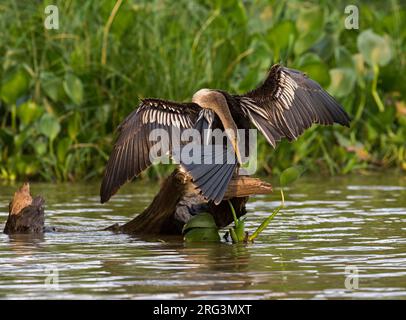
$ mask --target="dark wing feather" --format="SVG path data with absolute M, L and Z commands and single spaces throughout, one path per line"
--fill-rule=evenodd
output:
M 101 202 L 103 203 L 109 200 L 112 195 L 126 182 L 138 175 L 144 170 L 151 165 L 150 152 L 155 142 L 149 140 L 151 132 L 155 129 L 162 129 L 167 130 L 170 138 L 173 130 L 179 130 L 180 133 L 185 129 L 193 127 L 201 108 L 196 104 L 192 103 L 179 103 L 155 99 L 146 99 L 141 102 L 139 107 L 134 111 L 122 122 L 118 128 L 118 136 L 106 168 L 100 191 Z M 165 149 L 169 152 L 173 151 L 171 140 L 168 147 L 164 142 L 161 149 Z
M 266 80 L 256 89 L 244 95 L 236 97 L 239 101 L 244 113 L 250 120 L 265 136 L 270 144 L 275 147 L 277 142 L 285 137 L 290 141 L 295 139 L 314 123 L 326 125 L 331 125 L 335 122 L 345 126 L 349 126 L 350 119 L 348 115 L 340 105 L 316 82 L 309 78 L 302 72 L 284 67 L 280 65 L 274 65 L 271 69 Z
M 194 184 L 201 192 L 206 199 L 211 200 L 216 204 L 218 204 L 222 201 L 230 181 L 237 167 L 238 162 L 235 156 L 235 152 L 230 148 L 222 148 L 221 151 L 215 149 L 215 146 L 205 148 L 201 155 L 201 160 L 198 164 L 194 163 L 187 164 L 181 163 L 182 166 L 191 177 Z
M 195 129 L 199 130 L 203 138 L 201 142 L 202 151 L 199 156 L 199 161 L 190 163 L 184 163 L 181 159 L 180 163 L 183 168 L 192 178 L 193 183 L 205 198 L 212 201 L 217 205 L 222 201 L 232 176 L 236 169 L 238 164 L 234 150 L 227 145 L 223 146 L 213 144 L 208 133 L 203 130 L 213 130 L 213 123 L 215 118 L 215 114 L 211 110 L 203 109 L 195 125 Z

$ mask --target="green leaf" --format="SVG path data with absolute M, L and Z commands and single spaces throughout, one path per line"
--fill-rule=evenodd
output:
M 235 233 L 238 240 L 238 242 L 242 242 L 244 240 L 245 236 L 245 224 L 244 220 L 239 219 L 236 226 L 234 228 Z
M 322 62 L 321 58 L 315 53 L 309 52 L 300 56 L 296 65 L 297 67 L 301 69 L 304 65 L 311 64 L 322 63 Z
M 79 134 L 80 128 L 80 116 L 79 112 L 75 112 L 69 119 L 68 122 L 68 126 L 67 128 L 69 137 L 73 140 L 76 140 L 77 135 Z
M 338 66 L 342 68 L 344 67 L 353 69 L 354 67 L 354 61 L 352 55 L 348 50 L 348 49 L 342 46 L 339 47 L 335 49 L 335 58 L 337 66 Z
M 321 36 L 323 32 L 324 20 L 324 14 L 322 9 L 321 11 L 319 6 L 313 6 L 310 8 L 302 8 L 299 13 L 298 17 L 296 21 L 296 28 L 300 36 L 299 37 L 295 44 L 294 51 L 297 56 L 298 56 L 310 48 Z
M 290 21 L 289 20 L 285 20 L 275 25 L 273 28 L 268 31 L 267 38 L 270 43 L 271 43 L 273 51 L 274 50 L 279 49 L 279 50 L 287 48 L 289 44 L 289 36 L 291 35 L 295 36 L 296 30 L 294 24 Z
M 6 75 L 3 80 L 0 91 L 0 95 L 1 99 L 5 101 L 8 104 L 15 104 L 18 98 L 25 94 L 28 88 L 29 83 L 29 79 L 27 73 L 23 70 L 20 69 Z
M 32 142 L 32 147 L 33 145 L 35 151 L 38 156 L 42 156 L 46 153 L 48 144 L 44 141 L 42 141 L 46 139 L 43 138 L 43 140 L 39 139 L 33 143 Z
M 324 14 L 322 9 L 318 6 L 313 6 L 309 8 L 301 7 L 298 17 L 296 21 L 296 28 L 300 34 L 304 35 L 309 33 L 313 33 L 316 29 L 321 34 L 323 30 L 324 20 Z
M 62 79 L 56 77 L 53 73 L 49 72 L 42 72 L 40 78 L 41 76 L 41 87 L 42 89 L 49 98 L 56 102 L 57 101 L 62 97 L 60 96 L 66 96 L 63 92 L 62 83 Z
M 334 49 L 336 45 L 336 39 L 332 34 L 326 33 L 311 47 L 311 50 L 315 52 L 321 57 L 324 59 L 322 60 L 327 60 L 332 56 Z
M 298 179 L 303 173 L 304 171 L 304 167 L 300 166 L 296 166 L 285 169 L 281 174 L 280 177 L 280 183 L 281 187 L 284 187 L 292 183 Z
M 371 30 L 369 29 L 360 34 L 357 39 L 357 43 L 358 49 L 363 56 L 366 62 L 371 66 L 377 64 L 381 66 L 388 64 L 392 57 L 391 39 L 388 35 L 383 37 L 376 34 Z
M 40 116 L 42 115 L 43 111 L 44 111 L 42 107 L 38 106 L 35 102 L 31 101 L 27 101 L 17 107 L 17 115 L 21 121 L 24 125 L 27 125 L 31 123 Z
M 183 229 L 183 233 L 184 233 L 188 230 L 194 228 L 212 228 L 217 229 L 217 226 L 213 217 L 210 213 L 202 213 L 192 217 L 184 226 Z
M 57 147 L 57 157 L 60 162 L 64 162 L 66 155 L 69 150 L 70 146 L 71 146 L 72 142 L 69 138 L 64 138 L 58 142 Z
M 108 121 L 111 108 L 112 107 L 108 104 L 103 104 L 105 105 L 100 106 L 98 111 L 96 115 L 98 122 L 102 125 L 106 124 Z
M 230 228 L 229 231 L 231 238 L 233 243 L 238 243 L 239 241 L 239 240 L 238 236 L 237 236 L 234 228 Z
M 83 86 L 81 80 L 73 74 L 69 73 L 65 76 L 65 78 L 63 85 L 64 89 L 66 93 L 72 101 L 74 104 L 79 105 L 83 102 Z
M 219 234 L 217 230 L 217 228 L 192 228 L 194 229 L 189 229 L 189 231 L 185 234 L 184 239 L 184 241 L 189 242 L 219 242 L 221 239 Z
M 305 52 L 312 47 L 312 46 L 318 39 L 318 34 L 316 31 L 315 33 L 301 34 L 301 35 L 297 40 L 294 45 L 294 52 L 296 56 L 299 56 Z
M 330 85 L 328 91 L 333 95 L 337 97 L 342 97 L 346 96 L 351 93 L 354 88 L 356 80 L 356 74 L 353 69 L 347 68 L 337 68 L 329 70 L 331 80 Z
M 14 145 L 16 149 L 22 149 L 23 144 L 27 141 L 27 137 L 29 136 L 29 132 L 28 134 L 27 130 L 25 130 L 19 133 L 20 134 L 15 134 L 14 137 Z
M 330 81 L 330 79 L 327 65 L 322 62 L 318 62 L 320 63 L 310 63 L 306 64 L 301 67 L 301 71 L 305 72 L 309 77 L 313 79 L 319 83 L 323 86 L 327 85 Z
M 276 208 L 270 216 L 266 218 L 256 230 L 249 238 L 250 241 L 252 241 L 257 238 L 260 233 L 265 229 L 274 218 L 280 210 L 283 207 L 281 206 L 280 206 Z
M 42 116 L 40 121 L 39 124 L 39 131 L 46 136 L 52 141 L 54 140 L 60 131 L 60 125 L 57 119 L 52 115 L 48 113 L 47 113 Z

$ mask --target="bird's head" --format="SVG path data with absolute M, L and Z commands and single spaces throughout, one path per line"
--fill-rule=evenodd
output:
M 220 109 L 223 109 L 228 106 L 224 97 L 220 92 L 213 90 L 204 88 L 199 90 L 194 94 L 192 98 L 192 102 L 196 103 L 201 107 L 207 109 L 209 109 L 217 113 Z
M 201 89 L 193 95 L 192 102 L 197 104 L 204 109 L 208 109 L 216 113 L 220 119 L 227 135 L 230 140 L 237 157 L 238 162 L 241 163 L 241 155 L 239 151 L 238 144 L 238 134 L 237 127 L 234 121 L 225 97 L 221 92 L 215 90 L 207 89 Z

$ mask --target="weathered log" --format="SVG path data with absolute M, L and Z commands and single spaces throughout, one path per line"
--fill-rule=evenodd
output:
M 228 199 L 238 197 L 246 197 L 251 195 L 268 194 L 272 192 L 272 187 L 270 184 L 263 181 L 259 179 L 247 176 L 239 176 L 239 177 L 232 179 L 225 194 L 224 199 Z
M 190 178 L 182 172 L 176 169 L 162 184 L 161 188 L 149 206 L 132 220 L 121 226 L 115 225 L 104 229 L 132 234 L 181 234 L 183 226 L 193 215 L 204 212 L 208 212 L 212 214 L 218 227 L 223 228 L 233 221 L 232 215 L 228 200 L 232 203 L 238 217 L 246 214 L 245 204 L 251 194 L 268 194 L 272 192 L 271 185 L 258 179 L 245 176 L 234 177 L 230 183 L 223 200 L 218 206 L 211 202 L 209 203 L 201 196 L 191 182 Z M 9 215 L 4 230 L 5 234 L 24 233 L 41 233 L 47 231 L 56 231 L 56 228 L 44 228 L 44 206 L 45 200 L 39 196 L 32 199 L 28 183 L 25 183 L 15 194 L 9 206 Z
M 147 208 L 133 219 L 127 223 L 121 226 L 115 225 L 109 227 L 105 230 L 112 230 L 132 234 L 181 234 L 183 225 L 195 214 L 202 212 L 208 212 L 212 214 L 218 227 L 221 228 L 226 226 L 234 220 L 227 200 L 231 201 L 238 217 L 246 214 L 245 205 L 250 195 L 257 194 L 268 194 L 272 192 L 271 185 L 256 178 L 245 176 L 234 177 L 231 181 L 223 201 L 217 206 L 213 203 L 209 203 L 200 195 L 191 182 L 190 178 L 177 169 L 163 182 L 158 193 Z
M 148 233 L 152 234 L 161 233 L 163 229 L 169 231 L 174 229 L 178 229 L 175 222 L 168 221 L 173 215 L 177 205 L 186 191 L 187 185 L 184 175 L 176 169 L 163 183 L 159 192 L 148 207 L 139 215 L 129 222 L 120 227 L 120 231 L 127 233 Z
M 32 204 L 22 209 L 19 214 L 9 214 L 4 230 L 4 233 L 8 234 L 17 233 L 42 233 L 44 230 L 44 205 L 45 201 L 42 197 L 38 196 L 33 199 Z

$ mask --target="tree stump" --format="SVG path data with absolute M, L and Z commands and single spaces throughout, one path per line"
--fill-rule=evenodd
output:
M 9 206 L 9 215 L 3 232 L 7 234 L 22 233 L 42 233 L 44 230 L 44 205 L 45 201 L 42 197 L 38 196 L 32 199 L 30 192 L 29 184 L 25 182 L 20 189 L 16 191 L 12 200 Z
M 198 192 L 187 175 L 177 168 L 169 177 L 164 180 L 158 193 L 147 208 L 133 219 L 121 226 L 116 224 L 105 229 L 123 233 L 144 235 L 147 234 L 181 234 L 183 226 L 193 215 L 203 212 L 208 212 L 212 214 L 218 227 L 222 228 L 233 222 L 233 216 L 227 200 L 230 200 L 236 212 L 237 218 L 246 214 L 245 205 L 250 195 L 257 194 L 268 194 L 272 192 L 271 185 L 256 178 L 245 176 L 241 176 L 233 177 L 226 192 L 224 199 L 218 206 L 213 203 L 208 203 Z

